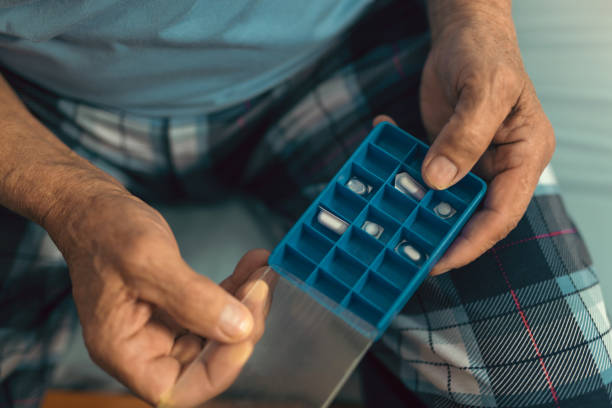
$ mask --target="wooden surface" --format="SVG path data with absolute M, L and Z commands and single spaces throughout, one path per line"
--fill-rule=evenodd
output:
M 43 402 L 42 408 L 81 408 L 85 407 L 90 408 L 148 408 L 151 406 L 144 402 L 130 395 L 93 392 L 76 392 L 52 390 L 47 393 Z M 206 404 L 206 408 L 229 408 L 236 407 L 236 403 L 218 401 Z M 331 408 L 359 408 L 358 406 L 354 406 L 338 404 L 332 404 Z M 280 408 L 281 405 L 274 406 Z M 268 404 L 267 408 L 271 407 Z
M 53 390 L 48 392 L 43 402 L 42 408 L 81 408 L 85 407 L 90 408 L 148 408 L 151 406 L 134 397 L 129 395 L 103 393 L 85 392 L 75 392 L 57 391 Z

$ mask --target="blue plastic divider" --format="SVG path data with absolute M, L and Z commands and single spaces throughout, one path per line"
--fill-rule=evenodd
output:
M 306 291 L 311 291 L 317 300 L 351 324 L 351 320 L 345 318 L 347 310 L 372 325 L 379 337 L 422 282 L 473 213 L 486 192 L 486 183 L 471 172 L 449 190 L 437 191 L 428 189 L 422 179 L 420 171 L 428 146 L 413 136 L 388 123 L 382 123 L 373 130 L 305 212 L 271 254 L 269 264 L 280 273 L 298 281 L 299 287 Z M 395 176 L 403 172 L 407 173 L 427 190 L 422 198 L 405 193 L 395 187 Z M 322 208 L 335 219 L 331 227 L 320 222 L 319 215 Z

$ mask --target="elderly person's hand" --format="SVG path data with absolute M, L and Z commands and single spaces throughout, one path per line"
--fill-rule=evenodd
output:
M 523 66 L 511 14 L 511 5 L 509 0 L 432 0 L 428 2 L 432 34 L 432 47 L 423 70 L 420 100 L 422 117 L 432 144 L 422 166 L 423 179 L 434 189 L 445 189 L 459 181 L 472 168 L 490 183 L 483 206 L 471 219 L 443 257 L 432 270 L 433 275 L 463 266 L 477 258 L 510 232 L 517 224 L 526 210 L 540 175 L 551 158 L 555 144 L 553 129 L 542 109 L 532 84 Z M 375 124 L 391 118 L 380 116 L 375 119 Z
M 158 404 L 168 394 L 184 369 L 202 350 L 205 338 L 219 341 L 216 350 L 204 363 L 204 370 L 189 397 L 201 403 L 225 390 L 236 378 L 262 333 L 271 290 L 267 283 L 256 279 L 266 267 L 268 252 L 264 250 L 249 251 L 239 262 L 233 274 L 219 286 L 193 271 L 182 258 L 171 230 L 159 213 L 127 192 L 100 195 L 85 208 L 73 210 L 64 220 L 62 232 L 54 234 L 69 266 L 75 300 L 87 349 L 95 362 L 147 401 Z M 247 299 L 244 305 L 238 301 L 255 286 L 257 293 Z
M 204 338 L 217 341 L 199 367 L 204 369 L 193 394 L 184 394 L 202 402 L 224 391 L 236 377 L 262 334 L 274 284 L 274 274 L 266 273 L 268 252 L 264 250 L 249 251 L 241 260 L 230 277 L 219 286 L 193 271 L 182 258 L 172 231 L 159 213 L 129 192 L 116 180 L 74 153 L 28 112 L 7 83 L 0 77 L 0 127 L 3 133 L 0 148 L 0 204 L 40 224 L 59 247 L 69 267 L 74 297 L 88 351 L 95 362 L 149 402 L 156 403 L 167 396 L 185 367 L 201 351 Z M 249 292 L 243 303 L 239 301 Z

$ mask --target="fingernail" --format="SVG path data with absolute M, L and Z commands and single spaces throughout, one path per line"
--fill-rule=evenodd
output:
M 231 302 L 226 305 L 221 314 L 220 319 L 220 327 L 223 332 L 230 337 L 235 338 L 239 338 L 243 337 L 251 331 L 253 323 L 250 314 L 246 308 L 239 303 Z
M 262 280 L 257 280 L 252 287 L 249 292 L 247 296 L 248 300 L 254 303 L 260 303 L 266 300 L 268 293 L 269 289 L 267 283 Z
M 435 157 L 429 164 L 426 170 L 428 180 L 435 189 L 444 189 L 448 187 L 457 174 L 458 170 L 455 164 L 444 156 L 440 155 Z

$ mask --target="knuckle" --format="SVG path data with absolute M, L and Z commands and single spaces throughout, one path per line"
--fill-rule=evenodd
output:
M 153 242 L 147 235 L 141 234 L 129 238 L 126 243 L 125 241 L 122 260 L 125 264 L 129 265 L 144 266 L 150 259 L 151 251 Z
M 173 250 L 173 246 L 169 245 L 167 240 L 162 239 L 156 234 L 143 232 L 141 233 L 136 233 L 126 239 L 121 246 L 121 250 L 117 254 L 117 260 L 120 268 L 124 270 L 135 270 L 140 269 L 147 270 L 162 260 L 168 260 L 175 259 L 176 251 Z
M 504 103 L 514 104 L 524 87 L 524 74 L 513 66 L 503 63 L 499 63 L 491 71 L 491 75 L 492 91 L 493 95 L 501 95 Z
M 472 158 L 478 158 L 486 146 L 483 146 L 482 140 L 476 132 L 472 130 L 467 131 L 460 140 L 460 149 L 468 156 Z
M 474 161 L 479 158 L 482 153 L 487 147 L 482 134 L 481 136 L 475 129 L 465 126 L 466 122 L 462 120 L 464 124 L 460 125 L 463 131 L 457 133 L 450 138 L 449 149 L 449 156 L 456 157 L 461 160 L 467 160 Z
M 506 63 L 500 63 L 494 66 L 492 71 L 493 79 L 494 84 L 501 87 L 506 87 L 511 88 L 522 83 L 523 74 L 519 71 L 513 66 Z

